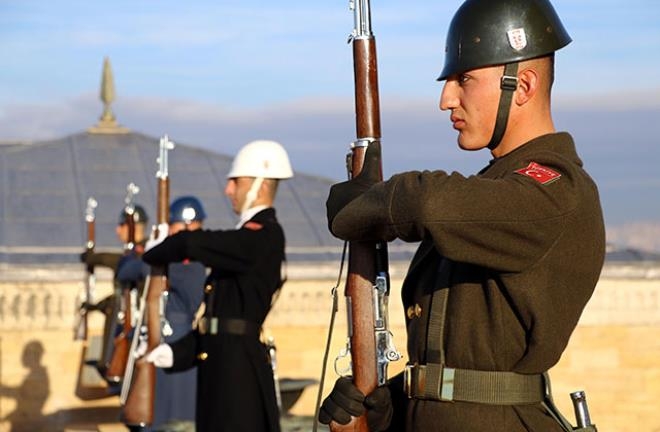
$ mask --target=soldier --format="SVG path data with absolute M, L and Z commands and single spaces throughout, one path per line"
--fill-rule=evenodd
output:
M 105 320 L 101 358 L 97 362 L 96 368 L 104 379 L 109 382 L 111 392 L 116 391 L 117 377 L 107 377 L 106 373 L 113 354 L 113 341 L 118 332 L 119 321 L 118 316 L 122 309 L 122 294 L 123 284 L 119 274 L 128 267 L 132 267 L 143 251 L 146 240 L 146 225 L 148 221 L 148 215 L 142 206 L 135 204 L 133 213 L 134 233 L 130 232 L 129 225 L 130 217 L 124 207 L 120 212 L 117 226 L 115 230 L 117 237 L 124 246 L 124 253 L 105 252 L 101 253 L 87 251 L 81 254 L 81 261 L 90 266 L 104 266 L 113 270 L 115 288 L 113 293 L 97 303 L 82 305 L 88 310 L 97 310 L 103 312 L 105 316 Z M 132 233 L 134 238 L 130 238 Z
M 293 176 L 287 153 L 279 143 L 272 141 L 254 141 L 244 146 L 233 161 L 225 191 L 239 220 L 235 229 L 211 231 L 184 231 L 169 237 L 144 255 L 144 260 L 150 264 L 160 266 L 189 259 L 199 261 L 212 269 L 205 286 L 204 313 L 196 330 L 173 343 L 160 345 L 146 356 L 146 360 L 172 371 L 184 370 L 198 365 L 198 377 L 196 427 L 198 432 L 261 432 L 279 431 L 279 416 L 271 367 L 265 354 L 265 349 L 259 339 L 261 327 L 270 309 L 274 297 L 283 284 L 282 269 L 285 258 L 285 240 L 283 231 L 277 220 L 273 205 L 279 181 Z
M 404 372 L 366 397 L 347 378 L 340 378 L 321 408 L 320 421 L 347 424 L 351 417 L 366 414 L 371 431 L 516 432 L 565 430 L 556 419 L 546 390 L 546 373 L 559 359 L 598 280 L 604 258 L 604 224 L 596 185 L 585 171 L 570 134 L 554 130 L 550 102 L 555 53 L 571 40 L 548 0 L 466 0 L 456 13 L 448 31 L 445 61 L 439 80 L 446 80 L 439 103 L 442 111 L 448 111 L 462 150 L 489 149 L 493 159 L 476 175 L 467 177 L 443 171 L 406 172 L 378 183 L 379 143 L 369 146 L 362 173 L 352 180 L 332 186 L 327 202 L 328 225 L 335 236 L 349 241 L 421 241 L 401 289 L 406 316 L 409 362 Z
M 195 315 L 202 301 L 204 284 L 206 277 L 206 269 L 202 263 L 185 260 L 181 262 L 169 263 L 168 268 L 168 290 L 163 297 L 164 301 L 165 318 L 163 333 L 164 343 L 173 343 L 192 331 L 192 327 Z M 196 388 L 197 368 L 192 368 L 178 372 L 166 372 L 162 369 L 156 369 L 156 383 L 153 424 L 157 426 L 155 430 L 161 430 L 166 423 L 177 423 L 180 428 L 181 422 L 192 423 L 195 419 Z M 206 216 L 203 206 L 199 199 L 193 196 L 182 196 L 172 201 L 169 211 L 169 236 L 182 231 L 194 231 L 201 230 Z

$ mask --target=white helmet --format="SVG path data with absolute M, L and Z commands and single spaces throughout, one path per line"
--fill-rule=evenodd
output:
M 245 177 L 252 177 L 270 179 L 285 179 L 294 177 L 286 150 L 278 142 L 267 140 L 257 140 L 246 144 L 238 153 L 233 161 L 231 169 L 227 175 L 227 178 Z

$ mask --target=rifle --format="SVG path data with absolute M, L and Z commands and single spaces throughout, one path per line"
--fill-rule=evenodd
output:
M 122 321 L 122 330 L 113 340 L 112 356 L 107 366 L 105 377 L 108 381 L 117 383 L 120 382 L 125 372 L 127 363 L 131 336 L 133 328 L 132 323 L 132 310 L 133 302 L 131 294 L 131 287 L 122 286 L 115 289 L 115 301 L 120 304 L 120 311 L 117 313 L 113 313 L 117 319 Z M 132 183 L 127 186 L 127 194 L 125 200 L 125 206 L 124 210 L 127 216 L 126 220 L 128 227 L 128 239 L 124 246 L 124 254 L 130 254 L 135 246 L 135 225 L 134 214 L 135 210 L 134 197 L 139 191 L 139 187 Z M 113 333 L 115 329 L 114 325 L 111 329 Z
M 91 304 L 93 300 L 93 294 L 95 286 L 94 265 L 86 265 L 86 269 L 84 301 L 79 308 L 77 318 L 77 324 L 75 325 L 74 340 L 87 340 L 88 330 L 87 309 L 85 306 Z M 86 249 L 88 253 L 92 253 L 95 246 L 95 209 L 99 203 L 92 197 L 88 197 L 85 215 L 85 219 L 87 228 L 87 236 Z
M 127 367 L 120 397 L 123 406 L 121 414 L 122 422 L 129 426 L 143 426 L 150 425 L 153 419 L 156 373 L 154 364 L 141 359 L 137 359 L 137 341 L 140 337 L 135 337 L 130 350 L 129 368 Z M 146 320 L 147 332 L 147 352 L 151 351 L 161 343 L 161 296 L 167 289 L 167 279 L 164 268 L 152 266 L 149 277 L 146 281 L 136 327 L 140 332 Z M 166 135 L 160 139 L 157 177 L 158 181 L 157 214 L 157 224 L 152 233 L 153 239 L 158 237 L 158 229 L 168 223 L 169 198 L 168 151 L 174 149 L 174 144 Z
M 350 350 L 353 381 L 357 388 L 366 395 L 387 382 L 387 364 L 391 361 L 398 360 L 400 355 L 393 346 L 392 336 L 387 325 L 387 303 L 389 292 L 388 260 L 386 243 L 349 242 L 348 272 L 345 291 L 347 306 L 349 333 L 346 352 Z M 353 46 L 356 125 L 357 139 L 351 146 L 351 152 L 347 157 L 347 167 L 351 179 L 361 172 L 367 147 L 381 140 L 377 67 L 375 39 L 372 32 L 369 0 L 351 0 L 349 4 L 354 13 L 354 28 L 348 40 Z M 366 416 L 352 419 L 348 425 L 341 425 L 335 422 L 330 423 L 330 431 L 368 431 Z

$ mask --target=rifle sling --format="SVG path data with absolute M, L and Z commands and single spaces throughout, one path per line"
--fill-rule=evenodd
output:
M 434 290 L 430 300 L 430 312 L 426 342 L 427 364 L 417 364 L 407 365 L 404 371 L 404 390 L 410 398 L 444 401 L 459 401 L 498 405 L 513 405 L 539 403 L 545 400 L 545 384 L 542 374 L 522 374 L 505 371 L 486 371 L 452 368 L 445 366 L 444 339 L 444 329 L 449 289 L 443 288 Z

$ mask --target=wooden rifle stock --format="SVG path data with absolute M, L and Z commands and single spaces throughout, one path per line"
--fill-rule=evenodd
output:
M 121 414 L 122 422 L 129 426 L 136 425 L 144 426 L 153 423 L 156 376 L 155 365 L 142 359 L 135 359 L 132 353 L 134 364 L 130 378 L 130 385 Z M 147 331 L 147 352 L 151 351 L 161 343 L 161 324 L 160 307 L 161 297 L 167 288 L 167 280 L 166 273 L 164 268 L 152 266 L 150 276 L 145 288 L 145 302 L 141 306 L 142 316 L 138 318 L 139 324 L 146 321 Z M 158 225 L 154 230 L 153 234 L 156 238 L 163 233 L 158 233 L 159 227 L 168 222 L 169 208 L 169 182 L 167 152 L 175 147 L 173 143 L 165 135 L 160 141 L 159 169 L 157 173 L 158 183 L 157 210 L 157 221 Z M 137 327 L 136 332 L 141 331 Z
M 129 349 L 131 344 L 132 326 L 132 316 L 131 311 L 132 309 L 131 286 L 121 286 L 121 311 L 123 318 L 122 331 L 114 338 L 112 355 L 105 374 L 107 380 L 113 382 L 120 382 L 125 372 L 129 355 Z M 125 209 L 128 232 L 128 238 L 123 250 L 126 255 L 132 253 L 135 247 L 135 220 L 134 216 L 135 208 L 133 200 L 135 194 L 139 193 L 139 188 L 131 182 L 127 187 L 126 205 Z
M 142 358 L 134 361 L 130 387 L 121 414 L 122 422 L 129 426 L 138 425 L 142 426 L 149 425 L 153 422 L 154 411 L 155 389 L 156 372 L 154 364 L 146 361 Z M 143 315 L 147 324 L 147 353 L 159 345 L 161 336 L 159 303 L 160 297 L 167 287 L 167 280 L 163 269 L 158 267 L 152 267 L 147 290 Z M 156 325 L 150 325 L 154 321 Z
M 122 302 L 123 318 L 122 331 L 114 338 L 113 345 L 113 352 L 106 373 L 106 380 L 113 382 L 120 382 L 124 374 L 128 359 L 132 327 L 131 323 L 132 319 L 131 312 L 131 297 L 129 288 L 122 288 Z
M 374 331 L 374 312 L 373 289 L 376 276 L 376 243 L 349 242 L 348 271 L 345 292 L 347 307 L 353 382 L 362 393 L 368 395 L 378 386 L 377 361 Z M 352 35 L 355 91 L 355 105 L 357 142 L 353 145 L 349 168 L 351 177 L 355 177 L 361 172 L 368 142 L 380 141 L 381 135 L 376 50 L 375 39 L 371 33 L 368 0 L 355 1 L 356 26 Z M 343 425 L 333 422 L 329 425 L 332 432 L 354 431 L 361 432 L 369 431 L 365 415 L 358 418 L 353 418 L 349 424 Z

